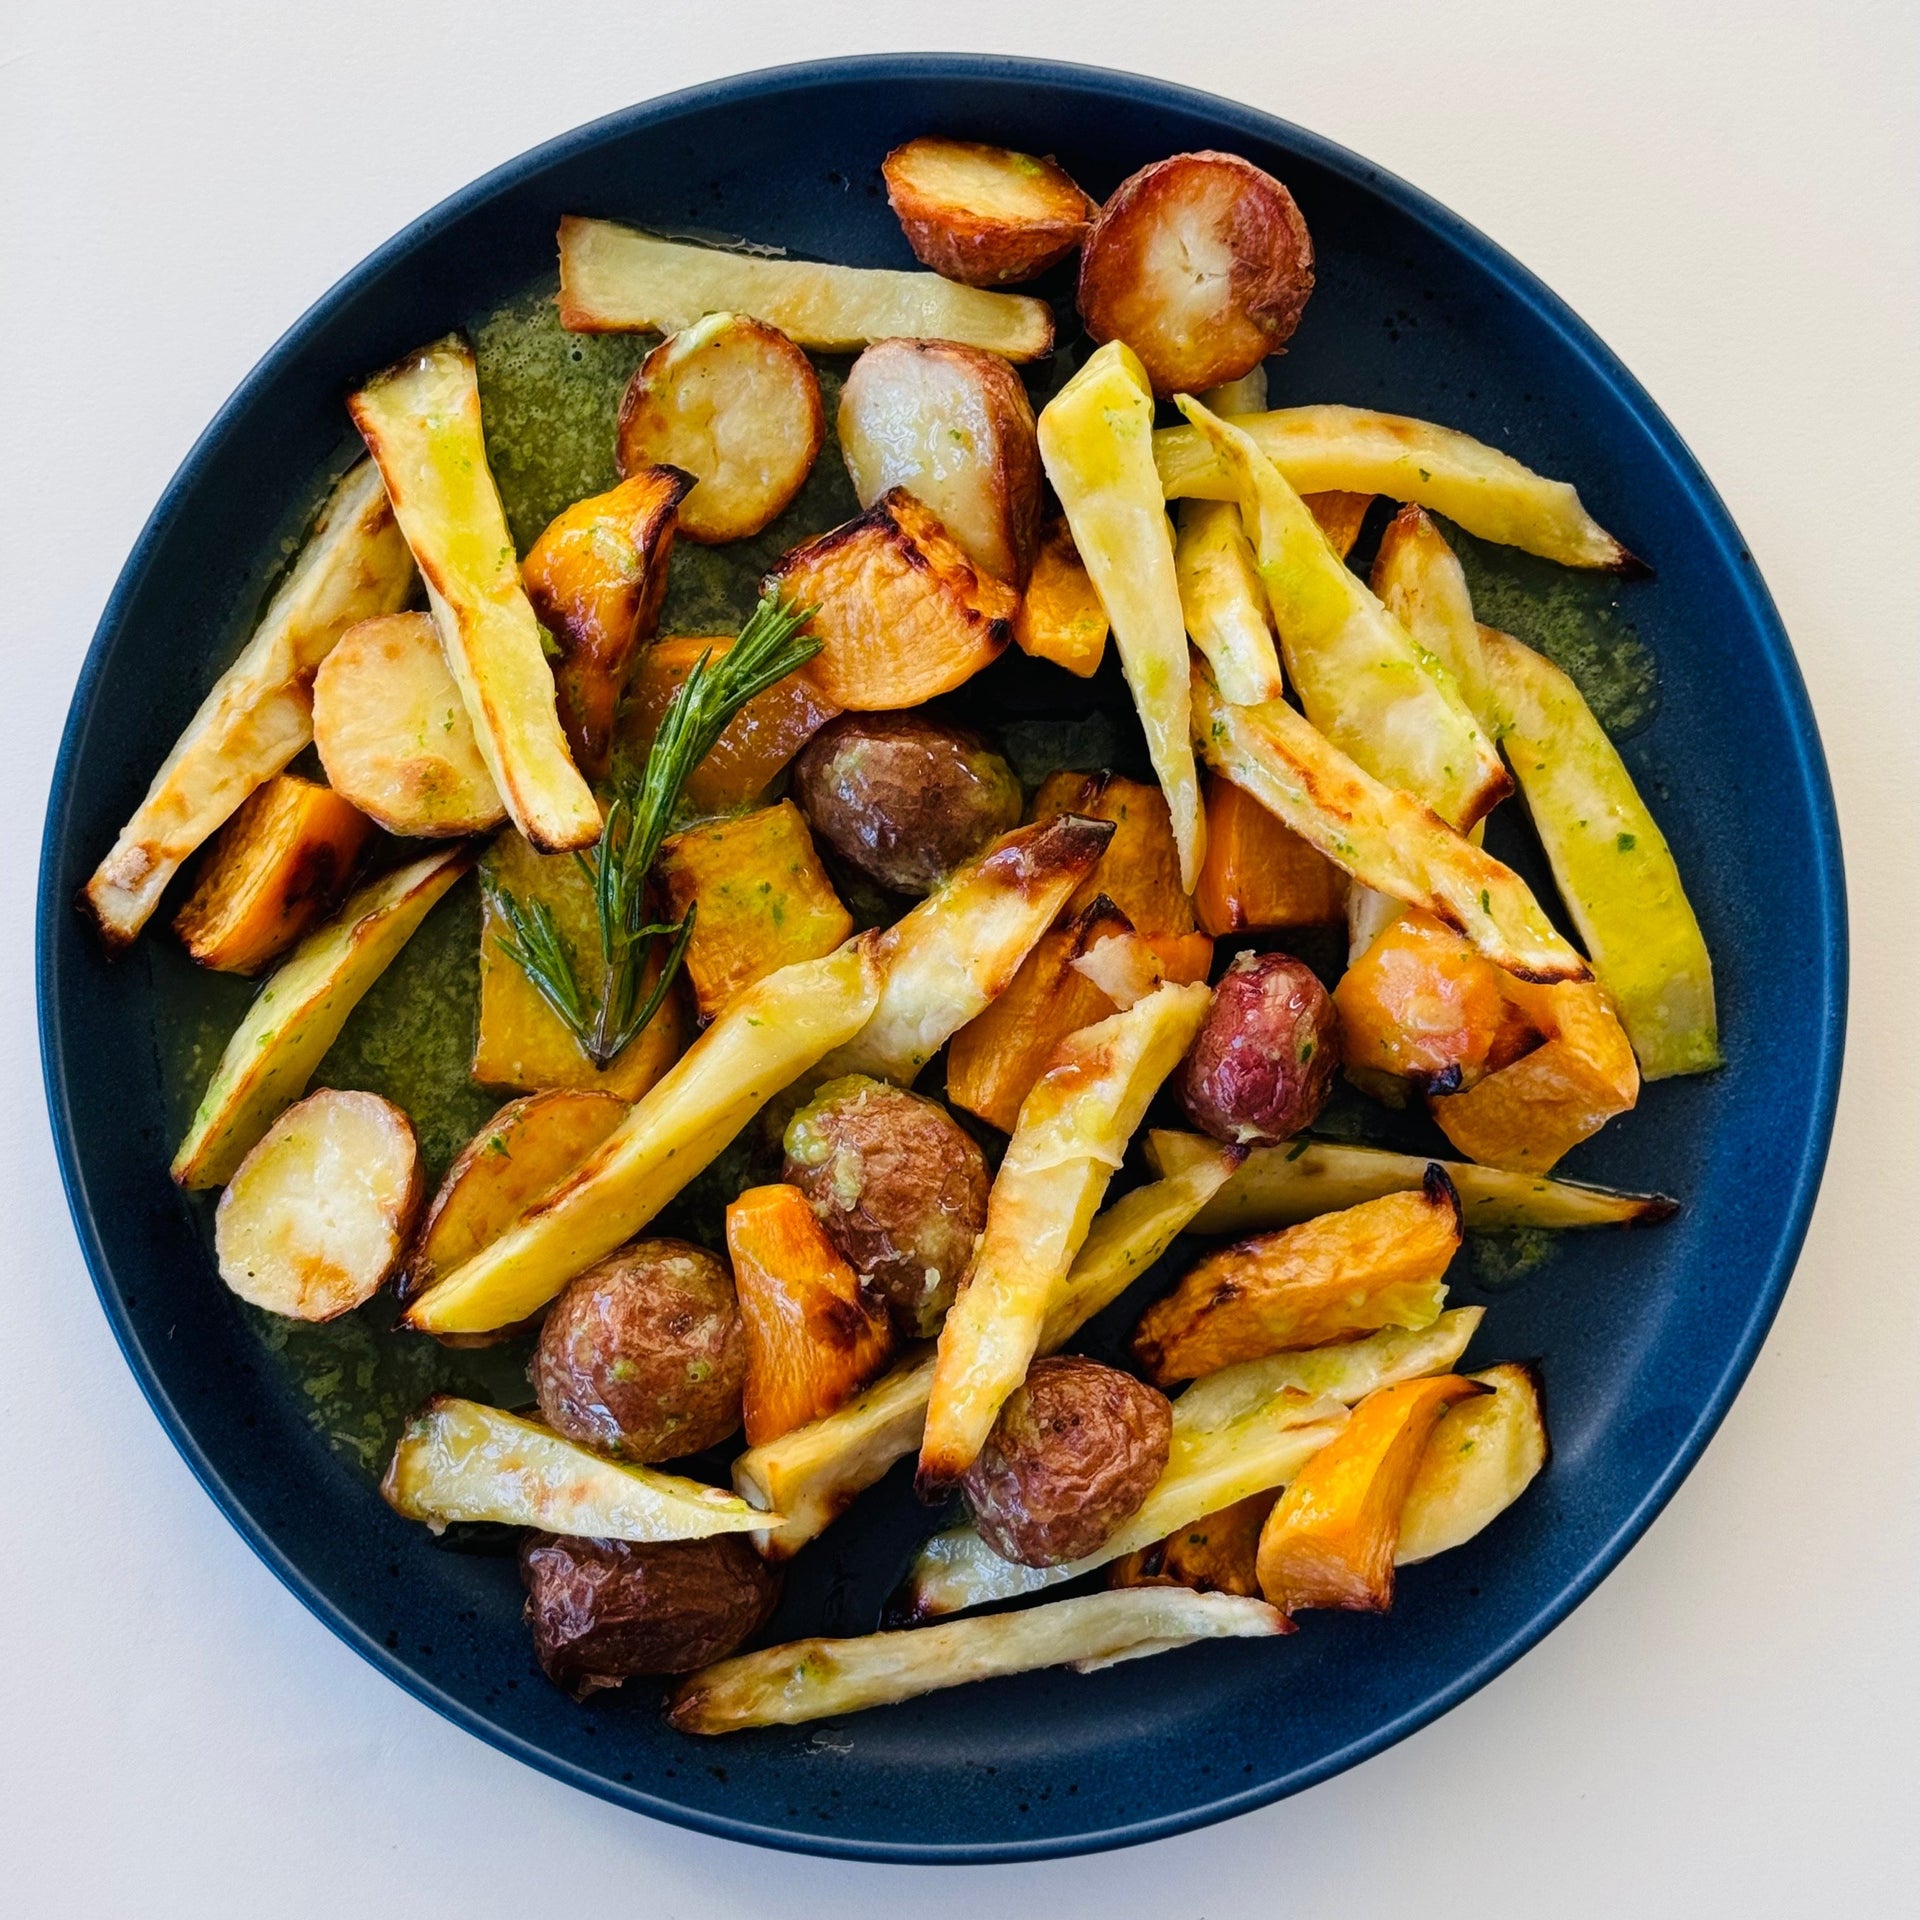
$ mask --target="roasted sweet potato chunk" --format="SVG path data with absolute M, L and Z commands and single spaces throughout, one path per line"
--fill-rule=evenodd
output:
M 1385 1327 L 1424 1328 L 1439 1315 L 1446 1295 L 1444 1275 L 1461 1238 L 1461 1204 L 1443 1170 L 1431 1165 L 1421 1191 L 1392 1194 L 1225 1248 L 1200 1261 L 1173 1292 L 1148 1308 L 1135 1334 L 1132 1351 L 1154 1381 L 1162 1385 L 1291 1348 L 1323 1346 Z
M 1208 1515 L 1159 1542 L 1112 1563 L 1108 1578 L 1110 1586 L 1170 1585 L 1249 1596 L 1260 1594 L 1256 1565 L 1260 1534 L 1277 1498 L 1273 1492 L 1261 1492 Z
M 668 916 L 677 922 L 692 910 L 696 924 L 685 955 L 701 1019 L 711 1020 L 741 991 L 781 967 L 828 954 L 853 932 L 853 921 L 823 870 L 803 816 L 789 800 L 772 807 L 682 831 L 663 842 L 656 868 Z
M 807 631 L 822 642 L 821 652 L 801 671 L 820 695 L 843 709 L 863 711 L 909 709 L 952 689 L 998 657 L 1010 640 L 1018 596 L 1013 588 L 976 567 L 935 516 L 904 489 L 894 488 L 861 516 L 787 554 L 768 580 L 795 604 L 817 608 Z
M 1030 279 L 1061 260 L 1082 241 L 1098 207 L 1053 160 L 993 146 L 924 136 L 894 149 L 881 164 L 888 199 L 918 260 L 945 277 L 974 287 L 992 287 Z
M 892 1333 L 884 1307 L 863 1297 L 855 1271 L 837 1254 L 803 1193 L 795 1187 L 776 1184 L 750 1189 L 728 1206 L 725 1226 L 747 1344 L 744 1421 L 747 1443 L 756 1447 L 841 1406 L 882 1369 L 892 1350 Z
M 1435 1426 L 1448 1407 L 1487 1391 L 1479 1383 L 1451 1374 L 1383 1387 L 1359 1403 L 1341 1432 L 1305 1465 L 1278 1499 L 1262 1530 L 1256 1566 L 1260 1589 L 1270 1602 L 1287 1612 L 1316 1607 L 1385 1612 L 1392 1604 L 1395 1554 L 1403 1508 Z
M 1366 516 L 1376 496 L 1369 493 L 1345 491 L 1324 491 L 1304 494 L 1301 498 L 1342 560 L 1347 558 L 1357 540 Z
M 1147 938 L 1193 933 L 1196 925 L 1192 904 L 1181 883 L 1179 857 L 1166 799 L 1158 787 L 1116 775 L 1061 772 L 1048 777 L 1035 795 L 1031 813 L 1037 821 L 1066 813 L 1114 822 L 1115 832 L 1098 864 L 1069 902 L 1067 913 L 1078 915 L 1103 895 L 1115 903 L 1137 931 Z
M 554 673 L 561 721 L 576 760 L 592 777 L 603 776 L 609 763 L 616 710 L 637 650 L 657 629 L 680 505 L 694 483 L 690 474 L 670 466 L 643 466 L 610 491 L 574 503 L 545 529 L 523 563 L 522 577 L 535 613 L 562 648 Z
M 342 898 L 372 825 L 358 810 L 327 787 L 282 773 L 251 794 L 220 832 L 192 891 L 174 921 L 174 929 L 198 964 L 216 970 L 250 975 L 288 949 Z
M 1064 519 L 1056 517 L 1043 528 L 1024 596 L 1014 619 L 1015 643 L 1030 656 L 1046 659 L 1085 679 L 1098 669 L 1110 631 L 1107 616 Z
M 1209 775 L 1206 788 L 1207 847 L 1192 907 L 1202 929 L 1214 936 L 1335 924 L 1344 919 L 1347 883 L 1341 871 L 1240 788 L 1218 775 Z

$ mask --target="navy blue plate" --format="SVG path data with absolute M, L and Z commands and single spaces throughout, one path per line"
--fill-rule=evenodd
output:
M 1766 590 L 1714 491 L 1649 397 L 1568 309 L 1496 246 L 1411 188 L 1324 141 L 1247 108 L 1138 77 L 1012 60 L 943 56 L 830 62 L 734 79 L 632 109 L 554 141 L 466 188 L 373 255 L 295 325 L 225 405 L 168 488 L 116 585 L 80 678 L 54 779 L 39 897 L 39 991 L 46 1082 L 69 1200 L 106 1313 L 155 1411 L 214 1499 L 278 1575 L 325 1623 L 418 1697 L 512 1755 L 634 1809 L 742 1840 L 867 1858 L 957 1862 L 1038 1857 L 1136 1842 L 1215 1820 L 1321 1781 L 1418 1728 L 1503 1670 L 1587 1595 L 1661 1508 L 1723 1417 L 1772 1319 L 1799 1248 L 1827 1147 L 1841 1055 L 1846 964 L 1842 872 L 1831 796 L 1805 692 Z M 286 1380 L 210 1273 L 200 1223 L 170 1184 L 158 1024 L 168 1003 L 154 941 L 109 965 L 69 904 L 243 628 L 317 477 L 343 455 L 342 397 L 358 377 L 550 269 L 556 218 L 570 210 L 739 233 L 854 264 L 911 265 L 875 172 L 888 147 L 929 130 L 1055 153 L 1097 195 L 1142 163 L 1187 148 L 1235 149 L 1289 182 L 1313 228 L 1321 284 L 1280 375 L 1279 396 L 1378 405 L 1459 426 L 1578 486 L 1595 515 L 1658 571 L 1622 592 L 1622 613 L 1659 660 L 1663 704 L 1625 751 L 1670 836 L 1715 953 L 1728 1065 L 1720 1074 L 1649 1088 L 1640 1110 L 1575 1157 L 1580 1175 L 1681 1194 L 1687 1210 L 1657 1234 L 1570 1236 L 1546 1271 L 1502 1297 L 1487 1327 L 1489 1357 L 1543 1357 L 1556 1453 L 1551 1469 L 1497 1528 L 1406 1579 L 1390 1618 L 1313 1618 L 1289 1641 L 1208 1646 L 1086 1678 L 1055 1674 L 973 1688 L 839 1723 L 700 1744 L 665 1730 L 647 1699 L 576 1708 L 532 1669 L 510 1562 L 448 1552 L 393 1516 L 309 1428 Z M 860 1630 L 919 1524 L 897 1486 L 795 1582 L 788 1624 Z

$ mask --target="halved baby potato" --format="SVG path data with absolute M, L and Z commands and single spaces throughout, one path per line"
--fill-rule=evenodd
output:
M 671 335 L 647 355 L 625 390 L 617 426 L 616 458 L 623 476 L 650 466 L 671 466 L 692 475 L 697 483 L 680 505 L 678 527 L 692 542 L 716 544 L 747 538 L 767 526 L 800 492 L 824 439 L 824 414 L 817 376 L 803 351 L 779 328 L 743 315 L 718 311 Z
M 1083 239 L 1098 207 L 1053 160 L 993 146 L 934 137 L 919 137 L 891 151 L 881 165 L 889 201 L 918 260 L 943 276 L 976 287 L 992 287 L 1030 279 L 1067 256 Z
M 346 633 L 320 667 L 312 689 L 315 747 L 334 790 L 388 832 L 401 836 L 448 838 L 486 830 L 506 819 L 506 809 L 484 759 L 430 614 L 406 612 L 363 621 Z
M 1294 331 L 1314 284 L 1312 244 L 1301 212 L 1285 186 L 1238 155 L 1204 151 L 1173 156 L 1134 173 L 1105 203 L 1083 245 L 1078 288 L 1078 307 L 1093 340 L 1122 340 L 1141 358 L 1157 394 L 1194 393 L 1237 380 L 1283 346 Z
M 842 391 L 836 421 L 841 451 L 863 509 L 895 487 L 903 487 L 934 512 L 973 562 L 998 578 L 1022 587 L 1031 569 L 1039 533 L 1041 472 L 1032 405 L 1012 365 L 999 355 L 949 342 L 896 338 L 873 343 L 856 361 Z
M 214 1228 L 218 1270 L 226 1285 L 250 1304 L 281 1316 L 312 1322 L 330 1320 L 365 1303 L 397 1268 L 422 1194 L 421 1165 L 412 1126 L 403 1111 L 371 1092 L 323 1088 L 287 1110 L 244 1158 L 220 1200 Z

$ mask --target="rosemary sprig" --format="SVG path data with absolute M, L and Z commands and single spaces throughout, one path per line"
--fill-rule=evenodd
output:
M 740 709 L 813 657 L 821 643 L 799 634 L 816 609 L 794 609 L 772 590 L 763 597 L 732 646 L 717 658 L 703 653 L 667 705 L 640 777 L 621 782 L 609 802 L 598 847 L 577 857 L 592 884 L 600 959 L 598 991 L 590 997 L 582 987 L 576 962 L 544 901 L 522 902 L 501 888 L 491 893 L 509 930 L 495 944 L 515 962 L 595 1066 L 604 1069 L 640 1033 L 658 1011 L 684 958 L 695 922 L 692 909 L 678 926 L 645 920 L 646 879 L 671 824 L 684 784 Z M 672 939 L 651 989 L 642 997 L 640 987 L 652 941 Z

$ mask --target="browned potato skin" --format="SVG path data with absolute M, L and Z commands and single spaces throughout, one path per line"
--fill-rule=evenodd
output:
M 1122 183 L 1102 208 L 1082 248 L 1077 304 L 1090 335 L 1097 343 L 1120 338 L 1139 356 L 1158 394 L 1194 393 L 1238 379 L 1284 345 L 1294 331 L 1314 284 L 1313 249 L 1304 219 L 1286 186 L 1236 154 L 1204 151 L 1174 156 L 1144 168 Z M 1192 223 L 1197 216 L 1206 221 L 1231 254 L 1232 264 L 1220 305 L 1202 324 L 1183 325 L 1171 313 L 1151 271 L 1150 250 L 1161 235 Z
M 923 896 L 956 867 L 1020 821 L 1022 790 L 1009 765 L 974 733 L 912 714 L 846 714 L 816 735 L 794 762 L 793 792 L 816 834 L 846 861 L 878 884 L 905 895 Z
M 764 1624 L 779 1597 L 781 1575 L 754 1551 L 745 1535 L 733 1534 L 681 1542 L 644 1544 L 533 1533 L 522 1543 L 519 1568 L 527 1593 L 525 1611 L 542 1669 L 553 1682 L 579 1699 L 636 1675 L 685 1673 L 727 1656 Z
M 643 1463 L 694 1454 L 727 1438 L 740 1427 L 746 1347 L 731 1276 L 723 1260 L 687 1242 L 657 1239 L 635 1241 L 570 1282 L 548 1314 L 529 1369 L 542 1416 L 561 1435 L 616 1458 Z
M 1338 1018 L 1331 999 L 1310 968 L 1286 953 L 1238 954 L 1221 979 L 1205 1023 L 1179 1073 L 1178 1093 L 1189 1115 L 1202 1130 L 1233 1145 L 1274 1144 L 1309 1127 L 1327 1102 L 1339 1063 Z
M 902 1337 L 932 1338 L 951 1303 L 985 1220 L 990 1178 L 980 1146 L 934 1101 L 859 1074 L 828 1082 L 793 1118 L 786 1131 L 783 1179 L 802 1192 L 839 1254 L 886 1305 Z
M 1001 1557 L 1032 1567 L 1063 1564 L 1093 1553 L 1141 1505 L 1167 1465 L 1171 1438 L 1171 1404 L 1160 1392 L 1129 1375 L 1080 1356 L 1053 1356 L 1034 1361 L 1023 1386 L 1010 1396 L 964 1482 L 977 1530 Z
M 891 205 L 918 260 L 943 276 L 976 287 L 994 287 L 1032 278 L 1068 255 L 1082 240 L 1098 207 L 1054 161 L 991 146 L 922 136 L 889 152 L 881 167 Z M 990 211 L 964 197 L 964 174 L 995 178 L 1024 203 L 1018 210 L 1004 204 Z

